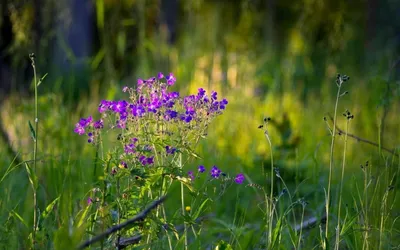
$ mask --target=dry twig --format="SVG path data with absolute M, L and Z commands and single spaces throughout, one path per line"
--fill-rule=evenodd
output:
M 110 228 L 106 231 L 100 234 L 85 242 L 78 246 L 78 249 L 83 249 L 107 237 L 113 233 L 118 231 L 136 222 L 144 219 L 150 211 L 156 207 L 163 202 L 166 198 L 166 196 L 164 196 L 159 199 L 153 202 L 144 210 L 134 217 L 120 224 L 114 226 Z

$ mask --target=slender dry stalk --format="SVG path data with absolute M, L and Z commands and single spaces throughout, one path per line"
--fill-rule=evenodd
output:
M 340 184 L 339 198 L 338 207 L 337 226 L 336 230 L 337 230 L 335 246 L 335 250 L 339 250 L 340 238 L 340 223 L 341 211 L 342 195 L 343 191 L 344 175 L 346 159 L 347 141 L 348 137 L 349 125 L 350 119 L 353 119 L 353 114 L 352 116 L 348 110 L 345 115 L 347 116 L 346 129 L 344 144 L 343 154 L 342 167 L 341 177 Z
M 327 240 L 328 239 L 329 227 L 329 213 L 330 205 L 331 185 L 332 179 L 333 165 L 334 151 L 334 147 L 336 135 L 336 124 L 337 110 L 340 94 L 341 87 L 343 82 L 341 78 L 339 76 L 338 90 L 337 92 L 335 105 L 333 122 L 332 137 L 331 141 L 330 154 L 328 183 L 328 187 L 326 197 L 326 201 L 325 208 L 326 216 L 325 235 L 325 239 L 323 239 L 323 248 L 326 249 L 327 245 L 326 239 Z
M 32 52 L 29 56 L 31 60 L 31 65 L 33 69 L 34 77 L 34 118 L 35 126 L 33 140 L 34 138 L 33 164 L 33 175 L 36 177 L 37 160 L 38 142 L 38 93 L 37 89 L 38 89 L 37 77 L 35 61 L 35 56 Z M 34 208 L 33 215 L 33 228 L 32 237 L 33 249 L 36 249 L 36 242 L 37 220 L 37 207 L 38 209 L 37 200 L 37 190 L 36 186 L 32 183 L 33 195 Z

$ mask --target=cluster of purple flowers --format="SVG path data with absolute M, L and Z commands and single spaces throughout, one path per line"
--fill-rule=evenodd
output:
M 177 150 L 175 147 L 167 146 L 165 147 L 166 151 L 167 154 L 171 154 L 171 155 L 175 154 L 175 153 Z
M 111 101 L 107 100 L 102 100 L 99 105 L 98 110 L 101 114 L 110 113 L 116 114 L 117 119 L 111 127 L 123 129 L 127 127 L 127 122 L 131 119 L 138 119 L 147 115 L 156 114 L 160 117 L 166 121 L 181 121 L 188 124 L 196 121 L 199 122 L 213 116 L 221 114 L 229 102 L 225 99 L 218 101 L 217 96 L 217 92 L 212 91 L 210 96 L 206 96 L 206 92 L 203 88 L 199 88 L 197 95 L 191 95 L 181 98 L 178 92 L 169 92 L 167 88 L 175 84 L 176 79 L 172 73 L 166 76 L 162 73 L 158 73 L 157 78 L 153 77 L 146 80 L 140 79 L 138 80 L 136 89 L 124 87 L 123 92 L 129 91 L 130 95 L 130 101 L 124 100 Z M 80 135 L 87 133 L 87 130 L 100 129 L 104 127 L 102 119 L 93 123 L 91 116 L 86 119 L 83 118 L 77 123 L 74 131 Z
M 152 77 L 146 80 L 138 79 L 136 88 L 132 88 L 127 86 L 123 87 L 122 91 L 129 94 L 129 100 L 102 100 L 97 109 L 103 118 L 95 122 L 92 117 L 82 118 L 75 126 L 74 132 L 80 135 L 87 134 L 89 143 L 95 143 L 100 130 L 104 128 L 103 119 L 106 119 L 111 121 L 110 128 L 137 131 L 143 126 L 144 122 L 137 122 L 143 119 L 146 122 L 151 120 L 161 124 L 176 124 L 178 129 L 187 128 L 188 131 L 194 127 L 191 125 L 201 125 L 209 123 L 216 116 L 222 114 L 229 102 L 225 99 L 218 100 L 218 96 L 217 92 L 213 91 L 208 95 L 205 89 L 199 88 L 196 94 L 182 97 L 179 92 L 169 91 L 169 87 L 173 86 L 176 82 L 176 78 L 172 73 L 165 75 L 160 72 L 156 77 Z M 144 166 L 149 166 L 154 164 L 154 155 L 157 150 L 145 144 L 150 143 L 136 137 L 143 138 L 134 132 L 131 137 L 122 139 L 124 156 L 120 158 L 130 162 L 131 160 Z M 163 145 L 165 156 L 173 155 L 180 150 L 172 145 Z M 221 172 L 215 165 L 211 171 L 212 178 L 218 178 Z M 204 166 L 200 166 L 198 170 L 202 174 L 205 170 Z M 124 164 L 120 164 L 123 168 L 127 168 L 128 164 Z M 192 172 L 191 177 L 194 177 Z
M 216 179 L 219 178 L 222 173 L 222 172 L 218 167 L 214 165 L 211 169 L 210 172 L 211 177 Z M 241 184 L 244 182 L 245 178 L 243 174 L 241 173 L 240 173 L 236 175 L 235 179 L 234 179 L 237 184 Z M 198 171 L 199 173 L 203 173 L 207 170 L 206 169 L 203 165 L 199 165 L 201 166 L 198 166 Z M 189 171 L 188 173 L 188 177 L 193 181 L 195 178 L 193 171 Z
M 90 143 L 94 142 L 94 138 L 98 131 L 104 127 L 102 118 L 99 120 L 94 122 L 92 116 L 87 117 L 89 118 L 81 118 L 80 120 L 75 126 L 74 132 L 80 135 L 87 133 L 88 137 L 88 142 Z M 86 129 L 88 129 L 88 132 L 86 132 Z
M 124 92 L 131 90 L 131 101 L 122 100 L 116 101 L 102 100 L 98 109 L 100 113 L 110 112 L 116 114 L 118 118 L 115 122 L 114 126 L 118 128 L 125 128 L 129 118 L 139 118 L 149 114 L 157 114 L 162 117 L 165 121 L 178 120 L 188 123 L 195 121 L 200 121 L 206 116 L 222 113 L 228 103 L 227 99 L 217 100 L 217 92 L 212 91 L 210 96 L 206 96 L 206 91 L 202 88 L 199 89 L 197 95 L 189 95 L 180 99 L 179 92 L 169 92 L 168 87 L 175 84 L 176 79 L 172 73 L 165 77 L 162 73 L 159 73 L 157 78 L 153 77 L 147 80 L 139 79 L 136 91 L 127 87 L 122 88 Z M 85 133 L 84 128 L 89 125 L 84 122 L 76 128 L 76 132 L 81 135 Z M 101 128 L 104 126 L 99 124 L 97 127 Z M 165 79 L 166 83 L 161 81 Z
M 128 143 L 124 145 L 124 153 L 127 155 L 132 155 L 136 156 L 137 160 L 144 166 L 148 165 L 152 165 L 154 162 L 154 156 L 147 157 L 143 154 L 146 153 L 152 153 L 152 147 L 148 145 L 146 145 L 141 148 L 139 148 L 137 144 L 138 144 L 139 139 L 135 137 L 134 137 Z

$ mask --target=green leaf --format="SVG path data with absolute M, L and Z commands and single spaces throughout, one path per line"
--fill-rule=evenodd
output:
M 9 212 L 24 224 L 23 225 L 27 228 L 29 228 L 27 223 L 26 222 L 18 213 L 13 210 Z
M 83 224 L 87 217 L 87 215 L 90 210 L 91 205 L 88 205 L 83 212 L 79 219 L 77 226 L 78 228 L 83 225 Z
M 290 238 L 293 245 L 296 246 L 298 242 L 299 238 L 298 240 L 298 236 L 297 234 L 290 223 L 287 223 L 287 224 L 289 231 Z
M 280 233 L 281 233 L 282 221 L 282 217 L 280 217 L 273 231 L 271 246 L 270 250 L 271 249 L 273 249 L 276 242 L 279 237 Z
M 196 220 L 198 218 L 204 207 L 207 202 L 207 201 L 211 200 L 208 198 L 206 199 L 205 199 L 197 210 L 193 217 L 193 220 Z
M 345 223 L 344 224 L 340 233 L 341 236 L 345 235 L 347 232 L 354 224 L 357 220 L 358 218 L 358 214 L 355 215 L 351 218 L 349 222 Z
M 40 78 L 38 83 L 37 86 L 38 88 L 40 84 L 41 84 L 48 74 L 47 72 L 43 77 Z
M 36 139 L 36 133 L 30 121 L 28 121 L 29 126 L 30 130 L 30 133 L 32 138 L 35 143 Z
M 230 244 L 225 242 L 226 241 L 221 240 L 216 247 L 215 250 L 233 250 L 232 246 Z
M 28 163 L 25 162 L 25 164 L 28 175 L 29 180 L 34 190 L 38 189 L 37 188 L 37 183 L 38 183 L 36 174 L 32 170 L 29 166 Z
M 97 0 L 96 3 L 96 9 L 97 25 L 100 30 L 103 30 L 104 28 L 104 15 L 105 11 L 104 0 Z
M 166 227 L 167 229 L 165 230 L 170 231 L 172 231 L 173 234 L 178 241 L 179 239 L 179 234 L 175 227 L 176 226 L 172 223 L 167 223 L 168 226 Z
M 56 205 L 60 198 L 60 196 L 58 197 L 51 202 L 45 209 L 42 214 L 42 218 L 45 219 L 46 219 L 53 210 L 54 206 Z
M 7 169 L 0 180 L 0 185 L 6 177 L 20 165 L 22 164 L 20 164 L 13 166 L 14 163 L 18 157 L 19 152 L 18 152 L 11 163 L 9 165 Z
M 191 184 L 191 179 L 186 177 L 177 176 L 176 179 L 183 184 L 192 192 L 194 192 L 194 190 Z
M 101 48 L 94 58 L 91 63 L 91 67 L 93 71 L 94 70 L 98 69 L 98 68 L 100 64 L 104 58 L 105 56 L 105 52 L 104 48 Z

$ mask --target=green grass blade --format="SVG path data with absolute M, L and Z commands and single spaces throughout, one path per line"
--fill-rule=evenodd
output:
M 42 219 L 46 219 L 53 210 L 55 206 L 58 202 L 60 198 L 60 196 L 56 198 L 45 208 L 45 209 L 42 214 Z
M 31 136 L 34 142 L 35 140 L 36 142 L 36 133 L 30 121 L 28 121 L 30 132 Z

